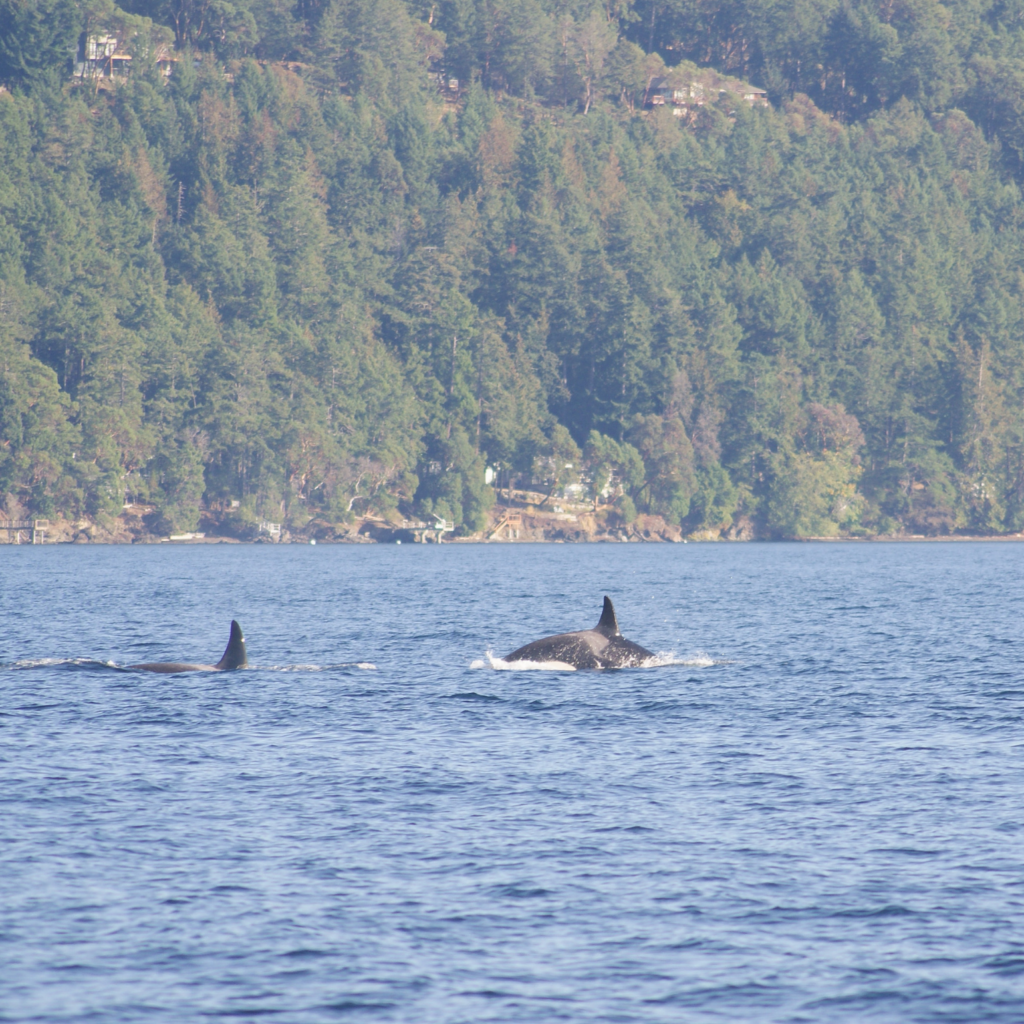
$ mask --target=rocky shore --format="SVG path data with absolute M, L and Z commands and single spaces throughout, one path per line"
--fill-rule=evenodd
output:
M 45 529 L 35 531 L 36 542 L 89 544 L 334 543 L 368 544 L 373 543 L 673 543 L 766 539 L 758 536 L 753 524 L 744 517 L 727 529 L 687 534 L 659 516 L 643 515 L 626 524 L 613 506 L 548 502 L 543 495 L 517 491 L 492 507 L 485 530 L 460 537 L 451 525 L 434 520 L 409 519 L 396 512 L 388 516 L 366 514 L 341 523 L 311 516 L 303 525 L 245 521 L 235 510 L 203 509 L 195 531 L 179 533 L 161 531 L 157 510 L 146 506 L 126 506 L 117 517 L 43 520 Z M 891 536 L 807 538 L 821 540 L 925 541 L 934 540 L 1023 540 L 1024 534 L 989 536 L 957 535 L 929 536 L 904 534 Z M 0 543 L 32 543 L 33 529 L 3 530 L 0 509 Z
M 244 521 L 236 511 L 212 509 L 203 510 L 196 530 L 175 534 L 160 529 L 160 519 L 154 508 L 129 505 L 116 517 L 47 520 L 43 543 L 271 543 L 480 543 L 682 542 L 687 539 L 720 539 L 719 534 L 688 538 L 679 529 L 658 516 L 642 515 L 626 524 L 612 506 L 548 502 L 543 496 L 528 492 L 507 497 L 491 509 L 485 530 L 459 537 L 451 525 L 434 520 L 409 519 L 397 513 L 386 516 L 367 514 L 342 523 L 311 516 L 303 525 Z M 31 531 L 0 533 L 0 543 L 30 543 Z M 728 539 L 748 539 L 741 530 L 732 530 Z

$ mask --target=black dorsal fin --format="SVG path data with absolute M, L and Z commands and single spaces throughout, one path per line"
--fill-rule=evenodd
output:
M 606 595 L 604 598 L 604 605 L 602 614 L 598 624 L 595 628 L 595 631 L 607 637 L 612 637 L 620 635 L 614 608 L 610 598 Z
M 230 670 L 247 667 L 247 659 L 245 641 L 241 628 L 236 620 L 232 620 L 231 625 L 230 638 L 222 658 L 214 668 L 221 670 Z

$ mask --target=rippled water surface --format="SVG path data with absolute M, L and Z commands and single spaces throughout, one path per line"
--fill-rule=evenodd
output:
M 0 548 L 0 1020 L 49 1022 L 332 1021 L 907 1022 L 1024 1020 L 1024 544 L 954 544 Z M 625 635 L 675 662 L 654 668 L 603 672 L 518 672 L 469 667 L 548 633 L 593 626 L 608 592 Z M 219 659 L 233 616 L 245 627 L 251 670 L 160 676 L 119 669 L 130 661 Z

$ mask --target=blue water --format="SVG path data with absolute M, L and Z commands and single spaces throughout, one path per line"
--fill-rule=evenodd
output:
M 904 1022 L 1024 1021 L 1024 544 L 945 544 L 0 548 L 0 1020 L 44 1022 L 335 1021 Z M 511 672 L 469 666 L 548 633 L 594 625 L 604 592 L 613 597 L 624 634 L 677 663 L 619 672 Z M 132 660 L 217 660 L 234 616 L 246 629 L 251 671 L 160 676 L 117 669 Z

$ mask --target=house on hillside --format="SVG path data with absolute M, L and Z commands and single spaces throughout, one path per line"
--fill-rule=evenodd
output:
M 742 98 L 753 106 L 769 106 L 768 95 L 766 90 L 747 84 L 743 84 L 741 91 Z
M 680 105 L 687 106 L 704 106 L 706 99 L 705 83 L 693 81 L 679 90 L 678 89 L 673 101 Z
M 651 80 L 650 84 L 647 90 L 645 100 L 645 106 L 655 107 L 656 106 L 664 106 L 673 93 L 673 83 L 668 77 L 659 77 Z
M 154 62 L 162 74 L 168 78 L 172 75 L 174 64 L 178 62 L 180 58 L 174 54 L 173 50 L 168 46 L 161 46 L 158 51 Z
M 449 75 L 444 66 L 442 58 L 438 57 L 431 57 L 428 64 L 428 79 L 441 93 L 446 100 L 457 100 L 460 94 L 460 83 L 458 79 Z
M 689 107 L 705 105 L 705 87 L 703 83 L 694 81 L 689 83 L 670 76 L 663 76 L 652 79 L 645 96 L 644 106 L 648 108 L 671 105 L 679 116 L 683 116 Z
M 445 82 L 445 72 L 443 60 L 439 57 L 433 56 L 428 59 L 428 80 L 439 89 L 443 89 Z
M 131 71 L 133 56 L 124 49 L 127 39 L 116 33 L 107 31 L 90 33 L 84 32 L 80 35 L 74 55 L 72 77 L 76 79 L 96 79 L 113 81 L 126 78 Z M 179 59 L 169 45 L 160 45 L 156 52 L 154 62 L 165 77 L 170 77 L 174 65 Z
M 82 79 L 89 78 L 110 78 L 127 76 L 131 66 L 132 56 L 121 49 L 121 41 L 117 35 L 104 33 L 91 34 L 83 32 L 79 38 L 75 54 L 73 77 Z

